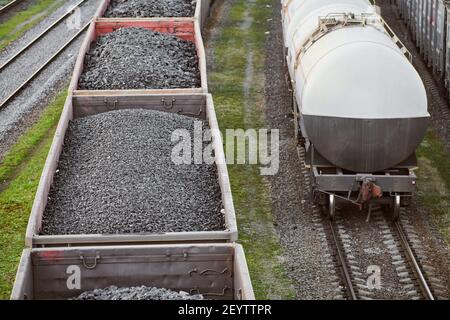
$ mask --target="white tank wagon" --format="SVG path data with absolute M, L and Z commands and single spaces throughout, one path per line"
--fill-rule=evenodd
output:
M 414 191 L 415 177 L 412 171 L 416 165 L 415 151 L 425 135 L 429 116 L 425 89 L 420 77 L 412 65 L 410 54 L 376 11 L 374 6 L 366 0 L 283 0 L 283 27 L 287 64 L 294 94 L 296 121 L 306 142 L 308 163 L 312 168 L 318 188 L 331 194 L 341 191 L 359 191 L 364 182 L 377 183 L 383 191 L 400 195 Z

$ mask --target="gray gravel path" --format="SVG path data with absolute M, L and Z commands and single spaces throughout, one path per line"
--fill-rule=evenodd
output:
M 105 17 L 179 17 L 193 17 L 195 12 L 197 0 L 149 0 L 145 1 L 139 0 L 112 0 L 110 5 L 105 13 Z
M 80 89 L 95 90 L 130 89 L 146 89 L 189 88 L 200 87 L 200 75 L 195 45 L 193 42 L 183 40 L 174 36 L 141 28 L 123 28 L 99 38 L 96 44 L 92 46 L 85 60 L 85 68 L 79 83 Z
M 280 172 L 269 179 L 271 191 L 273 213 L 281 244 L 283 248 L 283 257 L 288 275 L 293 279 L 299 299 L 342 299 L 342 294 L 339 285 L 330 251 L 327 246 L 324 230 L 321 223 L 318 208 L 312 205 L 312 199 L 309 192 L 308 172 L 299 159 L 297 152 L 297 142 L 294 136 L 294 125 L 292 117 L 292 99 L 285 80 L 285 71 L 283 62 L 281 18 L 280 14 L 281 10 L 280 1 L 274 1 L 272 26 L 266 44 L 267 57 L 265 74 L 267 78 L 265 91 L 266 103 L 266 116 L 269 127 L 275 129 L 280 129 Z
M 180 115 L 148 110 L 120 110 L 79 119 L 71 123 L 66 135 L 64 148 L 49 196 L 49 202 L 44 214 L 42 234 L 116 234 L 197 231 L 215 231 L 224 230 L 224 218 L 221 212 L 222 206 L 220 189 L 215 165 L 176 165 L 171 160 L 172 149 L 175 144 L 170 142 L 172 132 L 176 129 L 185 129 L 193 133 L 195 119 Z
M 161 288 L 147 287 L 143 286 L 139 287 L 135 287 L 119 288 L 114 285 L 104 289 L 96 289 L 92 291 L 83 293 L 72 300 L 203 300 L 203 295 L 191 295 L 185 292 L 177 292 L 170 290 Z

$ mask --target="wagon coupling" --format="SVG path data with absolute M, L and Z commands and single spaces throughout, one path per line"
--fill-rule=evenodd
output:
M 360 204 L 364 204 L 370 202 L 371 199 L 375 198 L 381 198 L 383 194 L 382 188 L 374 183 L 370 178 L 364 178 L 361 184 L 359 194 L 357 200 Z

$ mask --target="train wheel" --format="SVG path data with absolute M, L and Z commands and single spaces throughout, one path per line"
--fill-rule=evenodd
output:
M 330 194 L 329 197 L 329 209 L 328 216 L 330 220 L 334 220 L 335 216 L 336 208 L 335 200 L 335 196 L 334 194 Z
M 401 199 L 399 195 L 397 195 L 394 197 L 393 212 L 393 217 L 394 221 L 398 221 L 400 217 Z

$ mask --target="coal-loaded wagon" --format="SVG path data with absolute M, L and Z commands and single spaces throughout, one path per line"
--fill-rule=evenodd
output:
M 236 220 L 222 143 L 211 96 L 202 94 L 176 95 L 119 96 L 117 105 L 106 104 L 97 97 L 69 97 L 61 118 L 44 170 L 32 211 L 26 237 L 28 246 L 52 246 L 170 242 L 231 242 L 237 239 Z M 193 140 L 195 127 L 199 130 L 211 129 L 214 151 L 217 163 L 207 164 L 178 164 L 172 160 L 172 151 L 175 146 L 170 137 L 175 130 L 183 130 Z M 177 100 L 171 110 L 166 110 L 165 101 Z
M 165 93 L 169 94 L 186 93 L 208 93 L 205 54 L 202 37 L 198 23 L 193 19 L 174 20 L 170 19 L 109 19 L 105 21 L 95 21 L 90 27 L 76 63 L 75 69 L 70 88 L 75 96 L 102 96 L 156 94 Z
M 37 300 L 60 299 L 89 300 L 192 300 L 215 299 L 238 300 L 255 300 L 242 247 L 236 244 L 207 244 L 185 245 L 175 245 L 85 247 L 81 248 L 43 248 L 27 249 L 23 252 L 14 289 L 12 293 L 12 300 Z
M 76 62 L 67 97 L 41 177 L 26 232 L 26 242 L 11 299 L 139 300 L 255 299 L 242 246 L 235 243 L 238 239 L 236 219 L 223 146 L 212 97 L 208 92 L 205 56 L 200 24 L 206 22 L 210 1 L 165 0 L 161 1 L 105 1 L 101 4 L 87 32 Z
M 210 10 L 212 0 L 149 0 L 145 1 L 137 0 L 103 0 L 96 14 L 101 20 L 106 20 L 111 18 L 116 19 L 122 19 L 133 18 L 137 19 L 160 18 L 172 18 L 177 19 L 194 18 L 198 21 L 201 28 L 205 27 Z
M 287 63 L 295 102 L 294 112 L 298 130 L 306 150 L 307 164 L 311 170 L 315 194 L 321 204 L 328 205 L 330 217 L 334 216 L 336 201 L 349 201 L 361 206 L 378 202 L 392 205 L 396 216 L 415 190 L 416 178 L 414 171 L 417 167 L 415 151 L 425 135 L 429 114 L 427 110 L 427 96 L 421 79 L 411 63 L 411 55 L 376 11 L 373 5 L 367 0 L 283 0 L 283 29 Z

